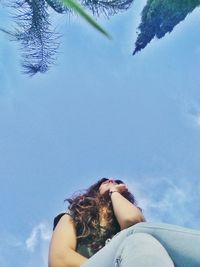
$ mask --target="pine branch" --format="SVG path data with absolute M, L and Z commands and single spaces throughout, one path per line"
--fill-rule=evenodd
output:
M 106 16 L 107 17 L 117 14 L 118 12 L 127 10 L 131 5 L 134 1 L 135 0 L 80 0 L 82 5 L 88 8 L 92 11 L 93 15 L 98 16 L 99 16 L 102 14 Z
M 151 41 L 154 37 L 161 38 L 167 33 L 171 33 L 174 28 L 177 25 L 186 18 L 188 14 L 189 14 L 196 8 L 200 5 L 200 0 L 148 0 L 148 1 L 142 12 L 141 22 L 138 28 L 139 30 L 139 34 L 136 41 L 135 45 L 135 49 L 133 55 L 142 49 L 144 49 Z
M 13 16 L 16 26 L 14 30 L 10 31 L 1 29 L 8 33 L 11 39 L 11 40 L 18 41 L 21 45 L 22 56 L 23 60 L 22 62 L 23 72 L 31 76 L 39 72 L 44 73 L 49 69 L 50 65 L 55 63 L 56 57 L 56 53 L 59 46 L 58 40 L 59 36 L 52 28 L 49 19 L 49 15 L 47 11 L 47 5 L 45 0 L 18 0 L 10 6 L 15 9 L 15 13 Z
M 66 13 L 70 11 L 68 7 L 66 7 L 66 6 L 63 2 L 62 0 L 46 0 L 46 2 L 55 12 L 63 14 L 64 13 Z

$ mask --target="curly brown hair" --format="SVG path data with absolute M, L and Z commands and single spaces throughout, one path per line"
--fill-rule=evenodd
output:
M 93 250 L 97 250 L 103 246 L 104 246 L 106 240 L 114 235 L 120 231 L 120 226 L 115 216 L 113 209 L 111 200 L 109 196 L 109 192 L 106 192 L 103 196 L 99 192 L 99 186 L 109 178 L 102 178 L 85 190 L 85 193 L 73 194 L 71 198 L 64 199 L 69 202 L 69 209 L 73 215 L 75 227 L 76 228 L 77 240 L 80 244 L 86 244 L 92 248 Z M 107 213 L 107 225 L 104 227 L 100 226 L 99 209 L 105 206 Z M 134 196 L 131 192 L 127 191 L 122 193 L 123 196 L 136 206 L 137 204 Z M 116 184 L 120 184 L 124 182 L 120 180 L 115 180 Z M 100 231 L 102 227 L 105 231 Z

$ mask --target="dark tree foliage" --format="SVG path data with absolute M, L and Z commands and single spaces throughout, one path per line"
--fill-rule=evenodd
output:
M 10 31 L 1 28 L 0 30 L 10 35 L 11 39 L 19 42 L 21 46 L 23 71 L 27 74 L 31 76 L 39 72 L 43 73 L 47 71 L 51 65 L 55 63 L 59 45 L 59 41 L 60 35 L 52 28 L 52 24 L 50 18 L 50 9 L 53 9 L 56 13 L 63 14 L 71 11 L 63 4 L 62 0 L 11 0 L 8 5 L 13 11 L 13 17 L 16 25 L 15 29 Z M 128 9 L 134 0 L 80 0 L 80 3 L 91 10 L 94 15 L 99 16 L 101 13 L 107 16 L 113 15 L 120 11 Z
M 103 14 L 107 17 L 117 14 L 120 11 L 127 10 L 131 5 L 134 0 L 108 0 L 102 1 L 104 0 L 81 0 L 81 4 L 86 7 L 92 11 L 93 15 L 100 16 L 98 15 Z
M 137 52 L 146 47 L 151 41 L 154 37 L 161 38 L 167 33 L 171 32 L 175 26 L 185 19 L 187 15 L 193 11 L 197 7 L 200 5 L 200 0 L 148 0 L 147 3 L 142 12 L 141 22 L 138 28 L 139 30 L 139 34 L 136 41 L 135 45 L 135 49 L 133 55 Z
M 15 29 L 10 31 L 6 31 L 10 36 L 12 40 L 18 41 L 21 45 L 22 61 L 23 72 L 31 76 L 39 72 L 43 73 L 47 71 L 50 65 L 54 63 L 56 59 L 55 55 L 59 45 L 58 39 L 59 35 L 52 29 L 47 8 L 48 4 L 45 0 L 18 0 L 10 4 L 10 6 L 14 11 L 13 18 L 16 24 Z
M 31 76 L 39 72 L 43 73 L 47 71 L 51 65 L 55 63 L 60 41 L 59 42 L 60 36 L 55 30 L 52 25 L 50 11 L 53 10 L 58 14 L 73 13 L 64 4 L 62 0 L 11 0 L 7 4 L 13 11 L 13 16 L 16 27 L 12 30 L 0 29 L 9 35 L 11 39 L 19 42 L 22 53 L 22 61 L 23 71 L 27 74 Z M 141 22 L 138 28 L 139 32 L 135 45 L 134 54 L 147 46 L 154 37 L 161 38 L 167 33 L 169 33 L 173 30 L 175 26 L 185 19 L 187 15 L 193 11 L 196 7 L 200 6 L 200 0 L 147 0 L 147 3 L 142 11 Z M 96 17 L 102 14 L 108 17 L 126 9 L 127 10 L 135 0 L 78 0 L 82 5 L 90 10 Z M 0 0 L 0 4 L 5 4 L 6 1 Z
M 64 14 L 62 13 L 66 13 L 70 10 L 59 0 L 55 1 L 56 0 L 46 0 L 46 3 L 53 9 L 58 13 Z

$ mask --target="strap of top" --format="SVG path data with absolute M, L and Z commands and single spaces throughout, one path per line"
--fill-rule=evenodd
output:
M 53 231 L 56 227 L 56 226 L 60 220 L 63 215 L 67 214 L 71 216 L 73 220 L 74 218 L 72 211 L 69 209 L 67 211 L 59 213 L 55 218 L 54 216 L 53 227 Z

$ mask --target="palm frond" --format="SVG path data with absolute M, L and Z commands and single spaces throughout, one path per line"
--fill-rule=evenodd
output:
M 62 0 L 64 4 L 65 3 L 68 7 L 70 7 L 82 17 L 91 25 L 97 30 L 107 37 L 110 38 L 111 38 L 109 34 L 92 18 L 83 8 L 83 7 L 74 0 Z

